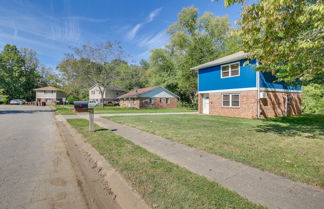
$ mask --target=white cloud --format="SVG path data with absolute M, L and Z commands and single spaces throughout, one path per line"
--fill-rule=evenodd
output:
M 95 23 L 102 23 L 110 21 L 110 19 L 108 18 L 96 19 L 98 18 L 92 18 L 80 16 L 70 16 L 68 17 L 64 17 L 63 19 L 77 20 L 81 21 L 85 21 Z
M 139 29 L 143 27 L 143 25 L 147 24 L 153 21 L 158 14 L 159 14 L 162 9 L 163 8 L 160 8 L 156 9 L 151 12 L 150 13 L 144 22 L 139 23 L 134 26 L 126 35 L 126 36 L 129 40 L 133 40 L 137 34 L 139 30 Z
M 163 8 L 159 8 L 154 10 L 149 14 L 147 21 L 147 23 L 152 22 L 155 18 L 160 12 L 162 9 Z
M 131 29 L 127 34 L 127 38 L 130 40 L 132 40 L 136 35 L 138 31 L 143 25 L 143 23 L 139 24 L 138 24 Z
M 162 31 L 152 36 L 148 36 L 142 39 L 138 44 L 139 47 L 141 47 L 145 48 L 149 50 L 156 48 L 160 48 L 165 46 L 168 42 L 169 40 L 169 36 L 164 32 L 166 31 Z

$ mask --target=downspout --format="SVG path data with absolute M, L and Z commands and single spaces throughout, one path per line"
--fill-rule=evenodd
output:
M 256 74 L 257 79 L 256 77 L 257 91 L 257 117 L 259 120 L 260 116 L 260 108 L 261 110 L 260 105 L 260 73 L 261 72 L 257 71 Z M 258 67 L 259 63 L 257 59 L 257 63 L 256 63 Z

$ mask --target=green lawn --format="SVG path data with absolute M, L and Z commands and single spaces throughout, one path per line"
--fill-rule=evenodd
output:
M 57 114 L 66 115 L 75 115 L 75 114 L 71 109 L 70 110 L 68 106 L 63 107 L 62 105 L 56 105 L 55 108 Z
M 177 112 L 196 112 L 197 110 L 185 108 L 171 108 L 153 109 L 142 109 L 128 108 L 116 106 L 105 106 L 104 108 L 100 107 L 94 107 L 95 113 L 101 114 L 102 113 L 107 113 L 111 114 L 116 113 L 160 113 Z
M 88 121 L 84 119 L 71 119 L 67 121 L 86 137 L 89 143 L 112 164 L 114 168 L 120 172 L 124 177 L 136 190 L 152 208 L 163 208 L 167 209 L 176 208 L 208 209 L 243 208 L 249 209 L 258 208 L 264 208 L 250 202 L 237 194 L 222 187 L 214 182 L 210 181 L 204 177 L 195 174 L 184 168 L 180 167 L 153 154 L 125 139 L 116 135 L 112 132 L 96 126 L 97 131 L 92 133 L 88 132 Z
M 198 111 L 194 109 L 184 108 L 174 108 L 154 109 L 143 109 L 127 108 L 116 106 L 106 106 L 104 107 L 94 107 L 94 112 L 97 114 L 101 114 L 108 113 L 106 114 L 123 113 L 160 113 L 179 112 L 196 112 Z M 62 105 L 56 105 L 56 108 L 58 112 L 62 112 L 64 114 L 70 114 L 68 113 L 74 114 L 73 111 L 65 110 L 64 109 Z M 75 106 L 71 105 L 65 105 L 66 108 L 72 108 Z
M 145 116 L 109 117 L 111 120 L 137 128 L 187 145 L 193 147 L 212 153 L 267 171 L 289 178 L 295 181 L 306 183 L 324 188 L 324 116 L 300 116 L 283 118 L 256 120 L 237 118 L 216 116 L 200 115 L 160 115 L 158 116 Z

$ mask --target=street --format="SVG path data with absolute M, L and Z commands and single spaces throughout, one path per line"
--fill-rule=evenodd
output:
M 78 184 L 78 182 L 66 149 L 62 140 L 58 133 L 53 117 L 53 113 L 49 107 L 24 106 L 20 105 L 0 105 L 0 208 L 3 209 L 59 209 L 70 209 L 75 208 L 79 209 L 88 208 Z

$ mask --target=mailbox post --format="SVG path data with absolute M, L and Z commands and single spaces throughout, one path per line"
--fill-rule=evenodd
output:
M 89 108 L 88 110 L 89 114 L 89 132 L 93 132 L 94 130 L 94 109 L 93 108 Z

